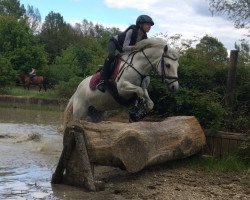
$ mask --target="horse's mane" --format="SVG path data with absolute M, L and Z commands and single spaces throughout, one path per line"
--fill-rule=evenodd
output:
M 163 38 L 159 38 L 155 37 L 156 38 L 150 38 L 143 40 L 142 40 L 137 43 L 136 44 L 136 50 L 141 50 L 149 48 L 154 47 L 164 48 L 166 45 L 168 46 L 168 50 L 167 54 L 172 57 L 177 59 L 179 58 L 179 54 L 177 50 L 170 47 L 167 43 L 167 40 Z

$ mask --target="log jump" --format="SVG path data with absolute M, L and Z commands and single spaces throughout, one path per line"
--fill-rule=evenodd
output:
M 180 116 L 176 117 L 170 117 L 160 122 L 148 122 L 126 123 L 105 121 L 100 123 L 92 123 L 84 121 L 76 121 L 69 124 L 64 131 L 63 148 L 57 167 L 52 177 L 51 182 L 55 184 L 60 183 L 63 181 L 72 185 L 83 186 L 92 191 L 98 191 L 98 182 L 94 180 L 93 169 L 94 164 L 97 164 L 118 167 L 132 173 L 137 172 L 149 166 L 159 164 L 167 161 L 184 158 L 193 155 L 200 151 L 205 144 L 205 135 L 199 123 L 195 117 L 191 116 Z

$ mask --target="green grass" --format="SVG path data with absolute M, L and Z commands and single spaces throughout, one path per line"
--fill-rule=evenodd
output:
M 250 170 L 250 162 L 248 162 L 244 159 L 241 157 L 237 155 L 230 155 L 219 158 L 207 156 L 195 156 L 188 158 L 184 159 L 184 161 L 178 161 L 183 163 L 180 164 L 183 165 L 187 165 L 192 168 L 196 169 L 200 169 L 213 174 L 213 173 L 222 172 L 249 172 Z
M 20 87 L 13 87 L 8 90 L 8 95 L 19 96 L 34 97 L 48 99 L 59 99 L 58 95 L 57 97 L 57 92 L 55 90 L 49 89 L 45 92 L 46 91 L 42 90 L 39 92 L 38 88 L 33 88 L 29 90 L 25 90 L 24 88 Z
M 52 111 L 60 111 L 60 112 L 64 110 L 65 108 L 65 106 L 54 106 L 40 105 L 32 104 L 12 103 L 4 102 L 0 102 L 0 108 L 15 108 L 29 110 L 35 110 Z

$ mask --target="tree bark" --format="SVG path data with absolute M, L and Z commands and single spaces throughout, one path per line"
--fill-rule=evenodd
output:
M 91 163 L 98 163 L 96 164 L 118 167 L 125 169 L 129 172 L 137 172 L 148 166 L 162 163 L 171 160 L 184 158 L 199 152 L 205 144 L 205 135 L 200 125 L 195 117 L 189 116 L 180 116 L 178 117 L 171 117 L 159 122 L 142 122 L 132 123 L 110 122 L 93 123 L 82 121 L 73 125 L 74 129 L 78 125 L 78 130 L 82 129 L 82 133 L 84 137 L 89 158 Z M 84 171 L 81 164 L 81 156 L 77 150 L 73 150 L 69 161 L 66 168 L 66 177 L 72 181 L 70 182 L 81 182 L 80 177 L 84 177 Z M 70 127 L 66 130 L 71 131 Z

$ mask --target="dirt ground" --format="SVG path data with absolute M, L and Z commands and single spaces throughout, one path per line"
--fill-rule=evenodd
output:
M 214 199 L 222 200 L 235 199 L 245 200 L 250 199 L 250 174 L 246 174 L 220 173 L 212 174 L 198 169 L 194 169 L 187 166 L 177 166 L 173 163 L 167 163 L 159 166 L 153 166 L 138 173 L 134 174 L 129 174 L 120 170 L 102 167 L 96 167 L 96 178 L 105 182 L 105 191 L 98 192 L 100 193 L 112 195 L 112 199 L 159 200 L 182 200 L 203 199 L 207 200 Z M 127 121 L 127 115 L 123 113 L 123 114 L 112 116 L 108 119 L 111 120 L 125 122 Z M 147 118 L 144 120 L 153 121 L 157 121 L 157 119 Z
M 139 173 L 131 175 L 127 174 L 114 176 L 115 177 L 104 178 L 106 181 L 106 187 L 104 193 L 108 192 L 114 195 L 114 199 L 135 199 L 162 200 L 177 199 L 181 200 L 202 199 L 226 199 L 224 200 L 233 199 L 240 199 L 245 200 L 250 199 L 250 187 L 249 180 L 244 175 L 222 174 L 210 175 L 202 171 L 188 168 L 184 166 L 178 167 L 163 165 L 161 166 L 156 166 L 146 169 Z

